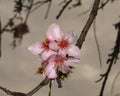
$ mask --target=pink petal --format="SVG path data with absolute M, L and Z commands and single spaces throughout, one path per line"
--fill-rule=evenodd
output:
M 36 55 L 41 54 L 41 53 L 43 50 L 41 47 L 42 44 L 38 42 L 36 42 L 36 43 L 28 47 L 28 49 L 32 54 Z
M 66 50 L 59 50 L 58 54 L 64 57 L 65 55 L 66 57 L 67 52 L 66 54 Z
M 49 45 L 50 49 L 56 51 L 57 51 L 59 47 L 58 46 L 56 43 L 57 42 L 52 41 L 54 42 L 50 42 Z
M 48 65 L 47 65 L 45 70 L 45 74 L 48 78 L 53 79 L 57 78 L 56 67 L 55 68 L 55 63 L 51 62 L 53 63 L 48 63 Z
M 45 51 L 41 54 L 41 58 L 42 60 L 46 60 L 51 56 L 58 53 L 54 52 L 56 51 L 48 50 L 50 51 Z
M 63 34 L 59 26 L 60 25 L 54 24 L 52 24 L 48 29 L 48 31 L 46 32 L 48 39 L 53 40 L 60 40 L 61 39 Z
M 68 59 L 70 60 L 65 61 L 65 65 L 68 66 L 72 66 L 73 67 L 81 61 L 78 59 L 70 59 L 72 60 Z
M 74 43 L 77 37 L 75 34 L 75 32 L 68 32 L 70 33 L 66 33 L 66 38 L 69 42 L 70 43 Z
M 67 53 L 69 56 L 79 57 L 80 55 L 80 50 L 77 46 L 73 45 L 72 45 L 68 48 Z

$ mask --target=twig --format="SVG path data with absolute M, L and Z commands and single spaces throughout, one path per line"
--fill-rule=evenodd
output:
M 105 72 L 105 76 L 102 78 L 103 82 L 101 88 L 99 96 L 103 96 L 104 91 L 108 78 L 111 71 L 112 65 L 115 64 L 118 58 L 119 53 L 120 49 L 120 23 L 116 23 L 118 24 L 115 24 L 115 28 L 118 29 L 118 35 L 117 33 L 116 43 L 113 51 L 110 55 L 109 53 L 109 57 L 107 61 L 107 64 L 109 64 L 107 71 Z
M 14 96 L 31 96 L 36 93 L 39 89 L 48 84 L 50 80 L 47 78 L 45 78 L 40 84 L 31 91 L 26 94 L 27 93 L 15 92 L 14 92 L 2 87 L 1 85 L 0 88 L 0 89 L 6 93 L 6 94 Z
M 87 13 L 92 9 L 90 8 L 86 10 L 78 15 L 79 16 L 81 16 Z
M 47 78 L 45 78 L 40 84 L 31 91 L 27 93 L 27 96 L 32 96 L 34 94 L 41 88 L 49 83 L 49 79 Z
M 99 8 L 99 9 L 103 9 L 104 7 L 110 0 L 105 0 L 107 1 L 103 3 L 103 1 L 100 7 Z
M 93 6 L 92 10 L 88 19 L 85 26 L 84 27 L 78 40 L 77 41 L 76 45 L 81 49 L 83 42 L 84 40 L 85 42 L 85 38 L 90 27 L 94 20 L 96 16 L 98 11 L 98 7 L 100 2 L 100 0 L 95 0 Z
M 101 55 L 100 48 L 97 37 L 96 30 L 96 22 L 95 21 L 97 20 L 94 20 L 93 25 L 93 29 L 95 40 L 96 45 L 97 47 L 99 60 L 101 70 L 102 68 L 102 64 Z
M 72 1 L 73 0 L 70 0 L 67 2 L 66 3 L 60 11 L 58 15 L 57 14 L 56 19 L 59 19 L 63 12 L 66 8 Z
M 2 32 L 1 29 L 2 31 L 1 26 L 2 26 L 1 23 L 1 18 L 0 21 L 0 59 L 1 57 L 1 38 Z
M 49 2 L 47 10 L 45 17 L 46 20 L 47 18 L 51 7 L 52 1 L 52 0 L 49 0 Z
M 76 0 L 76 3 L 71 6 L 73 7 L 77 7 L 82 5 L 81 0 Z
M 67 0 L 63 0 L 63 1 L 58 4 L 61 5 L 62 5 L 62 4 L 67 2 Z
M 108 78 L 113 64 L 114 58 L 113 56 L 111 63 L 110 63 L 108 68 L 106 72 L 104 77 L 102 78 L 103 82 L 102 85 L 99 96 L 103 96 L 104 91 L 106 84 Z
M 6 93 L 6 94 L 14 96 L 28 96 L 24 93 L 18 92 L 13 92 L 9 90 L 7 90 L 7 89 L 2 87 L 1 85 L 0 88 L 0 89 Z
M 0 89 L 6 93 L 6 94 L 11 95 L 13 93 L 11 91 L 6 89 L 5 87 L 4 89 L 1 85 L 0 88 Z
M 29 6 L 27 14 L 25 18 L 24 23 L 27 23 L 28 18 L 30 14 L 30 12 L 32 8 L 34 0 L 31 0 L 30 6 Z
M 49 0 L 44 0 L 46 1 L 39 1 L 34 3 L 33 6 L 37 6 L 33 9 L 32 9 L 30 13 L 32 13 L 44 4 L 49 2 Z M 39 5 L 38 6 L 38 4 L 39 4 Z
M 93 5 L 93 2 L 88 9 L 80 13 L 78 16 L 81 16 L 87 13 L 92 9 Z

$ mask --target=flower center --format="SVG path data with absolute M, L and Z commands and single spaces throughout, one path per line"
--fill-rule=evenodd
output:
M 48 51 L 49 50 L 49 46 L 50 40 L 48 39 L 46 39 L 45 42 L 42 43 L 42 48 L 43 48 Z
M 58 46 L 62 49 L 66 49 L 67 47 L 68 49 L 69 43 L 67 39 L 66 40 L 62 39 L 58 44 Z
M 55 63 L 58 65 L 62 65 L 64 63 L 64 59 L 61 57 L 56 57 L 55 59 Z

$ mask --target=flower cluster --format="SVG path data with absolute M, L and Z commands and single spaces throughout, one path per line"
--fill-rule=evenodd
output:
M 79 58 L 80 56 L 80 51 L 78 47 L 73 44 L 75 41 L 76 37 L 74 33 L 74 32 L 63 34 L 62 30 L 60 29 L 59 25 L 55 24 L 52 24 L 48 29 L 46 33 L 47 37 L 47 39 L 43 42 L 41 43 L 37 42 L 34 44 L 28 47 L 28 50 L 34 54 L 34 55 L 38 55 L 40 56 L 41 66 L 38 71 L 38 73 L 42 74 L 45 77 L 51 79 L 56 79 L 58 77 L 62 79 L 63 78 L 69 76 L 67 75 L 73 71 L 70 69 L 74 68 L 74 65 L 78 64 L 80 60 Z

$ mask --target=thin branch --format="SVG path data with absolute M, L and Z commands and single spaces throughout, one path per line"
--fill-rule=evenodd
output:
M 45 4 L 49 2 L 49 0 L 44 0 L 46 1 L 39 1 L 34 3 L 33 6 L 37 6 L 33 9 L 32 9 L 30 13 L 32 13 L 40 7 Z
M 96 45 L 97 47 L 99 60 L 101 70 L 102 68 L 102 64 L 101 55 L 100 48 L 97 37 L 96 30 L 96 20 L 94 20 L 93 25 L 93 29 L 95 40 Z
M 95 0 L 93 6 L 92 10 L 88 19 L 84 27 L 78 40 L 77 41 L 76 45 L 81 49 L 83 42 L 84 42 L 88 31 L 96 16 L 97 16 L 98 8 L 100 1 L 101 0 Z
M 1 85 L 0 88 L 0 89 L 6 93 L 6 94 L 11 95 L 13 93 L 11 91 L 6 89 L 5 87 L 4 89 Z
M 2 30 L 1 27 L 2 29 L 1 25 L 2 27 L 1 22 L 1 18 L 0 21 L 0 59 L 1 57 L 1 40 Z
M 80 13 L 78 16 L 81 16 L 87 13 L 92 9 L 93 5 L 93 2 L 88 9 Z
M 86 10 L 78 15 L 79 16 L 81 16 L 87 13 L 92 9 L 90 8 Z
M 99 9 L 103 9 L 104 7 L 110 0 L 105 0 L 107 1 L 103 3 L 102 1 L 100 8 L 99 6 Z
M 50 80 L 47 78 L 45 78 L 42 82 L 31 91 L 27 93 L 27 96 L 31 96 L 36 93 L 39 89 L 48 84 Z
M 50 80 L 47 78 L 45 78 L 41 83 L 32 90 L 26 94 L 27 93 L 15 92 L 11 91 L 1 86 L 0 85 L 0 89 L 6 93 L 6 94 L 14 96 L 31 96 L 37 92 L 38 90 L 44 86 L 46 86 L 49 82 Z
M 24 23 L 27 23 L 28 18 L 30 14 L 33 4 L 34 0 L 31 0 L 30 6 L 29 6 L 27 14 L 25 18 Z
M 111 62 L 112 63 L 110 63 L 108 68 L 105 74 L 104 78 L 101 79 L 104 79 L 102 85 L 99 96 L 103 96 L 104 91 L 106 84 L 108 78 L 113 64 L 114 59 L 113 57 Z
M 57 14 L 56 19 L 59 19 L 63 12 L 66 8 L 72 1 L 73 0 L 70 0 L 67 2 L 66 3 L 60 11 L 58 15 Z
M 37 6 L 35 5 L 41 4 L 49 1 L 47 0 L 43 1 L 38 1 L 34 3 L 33 2 L 33 6 Z
M 51 7 L 52 1 L 52 0 L 49 0 L 49 2 L 47 10 L 45 17 L 46 20 L 47 18 Z
M 104 75 L 104 78 L 102 78 L 103 82 L 101 88 L 99 96 L 103 96 L 104 91 L 108 78 L 112 68 L 113 64 L 115 64 L 118 59 L 118 57 L 120 50 L 120 22 L 116 24 L 115 23 L 115 28 L 118 29 L 117 38 L 116 39 L 116 43 L 113 51 L 110 55 L 109 53 L 109 57 L 107 61 L 107 64 L 109 64 L 108 68 Z
M 67 2 L 67 0 L 63 0 L 63 1 L 58 4 L 61 5 L 62 5 L 62 4 Z
M 14 96 L 28 96 L 24 93 L 19 92 L 15 92 L 5 89 L 7 88 L 3 88 L 1 85 L 0 88 L 0 89 L 6 93 L 6 94 Z

